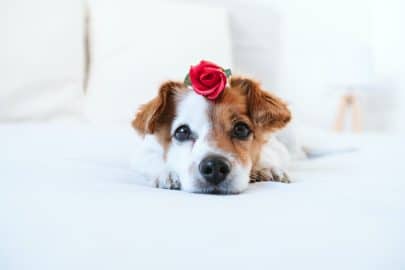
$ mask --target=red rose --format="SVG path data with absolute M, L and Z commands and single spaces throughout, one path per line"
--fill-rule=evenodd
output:
M 227 81 L 227 76 L 222 68 L 213 63 L 206 61 L 202 60 L 199 64 L 195 66 L 191 66 L 189 73 L 189 78 L 192 86 L 195 92 L 206 97 L 211 100 L 215 100 L 224 89 L 225 89 Z

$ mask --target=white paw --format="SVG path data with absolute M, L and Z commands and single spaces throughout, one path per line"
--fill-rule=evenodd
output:
M 167 189 L 175 189 L 179 190 L 181 187 L 181 185 L 179 179 L 177 175 L 172 173 L 164 173 L 159 176 L 157 183 L 157 187 Z
M 287 173 L 287 172 L 282 169 L 275 167 L 271 169 L 270 168 L 271 181 L 279 182 L 284 183 L 291 183 L 291 181 Z

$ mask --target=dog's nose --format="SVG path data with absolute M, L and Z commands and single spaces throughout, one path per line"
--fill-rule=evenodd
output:
M 199 165 L 199 171 L 206 181 L 212 184 L 218 184 L 223 181 L 225 180 L 231 169 L 231 167 L 230 162 L 226 159 L 222 157 L 218 156 L 208 156 L 201 161 Z

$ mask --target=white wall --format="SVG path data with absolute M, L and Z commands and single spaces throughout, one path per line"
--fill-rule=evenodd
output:
M 336 113 L 338 100 L 341 93 L 339 85 L 355 82 L 361 82 L 369 77 L 372 71 L 372 64 L 370 60 L 371 48 L 368 42 L 370 33 L 369 22 L 369 10 L 362 4 L 366 1 L 322 1 L 318 0 L 296 1 L 291 0 L 279 2 L 281 15 L 283 19 L 282 40 L 282 46 L 281 80 L 282 91 L 286 91 L 286 97 L 291 100 L 296 111 L 296 117 L 307 124 L 329 129 L 332 125 Z
M 405 2 L 402 0 L 390 0 L 382 1 L 374 0 L 372 4 L 372 26 L 373 30 L 372 41 L 374 57 L 376 64 L 376 76 L 392 81 L 396 91 L 395 96 L 396 103 L 393 122 L 393 126 L 397 131 L 405 132 L 405 45 L 405 19 L 404 15 L 405 9 Z
M 365 103 L 373 99 L 387 99 L 377 104 L 364 104 L 367 126 L 372 129 L 390 129 L 399 118 L 399 105 L 392 106 L 392 100 L 401 100 L 396 95 L 401 92 L 394 89 L 401 87 L 400 79 L 404 61 L 397 61 L 404 44 L 403 40 L 405 35 L 401 32 L 405 25 L 403 17 L 404 4 L 402 0 L 373 1 L 361 0 L 341 0 L 337 1 L 311 0 L 242 0 L 238 1 L 226 0 L 192 0 L 196 2 L 204 2 L 227 7 L 230 11 L 234 44 L 234 63 L 236 71 L 253 75 L 261 80 L 267 88 L 280 94 L 292 102 L 296 111 L 296 115 L 307 123 L 326 128 L 330 128 L 334 119 L 339 96 L 342 92 L 338 90 L 338 85 L 344 84 L 370 82 L 371 86 L 364 87 L 364 93 L 374 98 L 363 99 Z M 379 121 L 373 121 L 375 117 L 379 117 Z

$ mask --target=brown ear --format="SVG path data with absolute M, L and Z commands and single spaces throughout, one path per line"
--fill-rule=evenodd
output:
M 248 108 L 249 114 L 255 124 L 264 128 L 268 130 L 274 130 L 282 128 L 291 120 L 291 114 L 286 104 L 282 100 L 275 96 L 261 89 L 259 83 L 252 80 L 244 78 L 237 77 L 231 79 L 231 86 L 239 88 L 247 95 L 248 104 Z
M 184 84 L 177 82 L 171 81 L 167 81 L 161 85 L 159 91 L 158 96 L 153 99 L 147 103 L 141 106 L 133 121 L 132 120 L 132 125 L 137 131 L 143 135 L 148 134 L 152 134 L 158 131 L 159 128 L 170 124 L 174 117 L 175 113 L 175 99 L 178 92 L 185 88 Z

